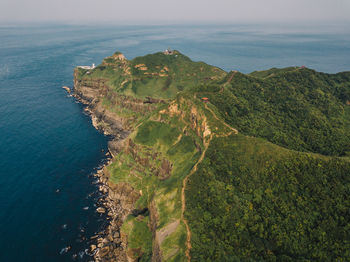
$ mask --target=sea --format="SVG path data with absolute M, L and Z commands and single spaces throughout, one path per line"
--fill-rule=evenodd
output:
M 328 73 L 333 73 L 350 70 L 350 25 L 278 25 L 272 24 L 198 25 L 71 25 L 46 24 L 0 25 L 0 261 L 5 262 L 43 261 L 47 262 L 64 261 L 92 261 L 91 257 L 87 251 L 91 243 L 89 238 L 105 228 L 106 218 L 96 212 L 96 202 L 99 197 L 94 173 L 106 160 L 108 137 L 95 130 L 88 115 L 84 113 L 83 106 L 67 93 L 61 86 L 73 87 L 73 68 L 79 65 L 99 64 L 103 58 L 119 50 L 129 59 L 169 48 L 178 50 L 192 59 L 215 65 L 227 71 L 238 70 L 244 73 L 276 67 L 304 66 Z

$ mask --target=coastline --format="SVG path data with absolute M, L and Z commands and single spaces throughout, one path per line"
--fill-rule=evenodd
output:
M 121 227 L 126 216 L 132 212 L 134 203 L 139 196 L 130 185 L 123 183 L 116 185 L 109 182 L 109 176 L 108 167 L 112 162 L 115 155 L 121 150 L 123 143 L 127 138 L 131 131 L 129 130 L 118 128 L 115 133 L 111 128 L 115 123 L 107 125 L 103 119 L 102 115 L 94 110 L 94 107 L 90 101 L 84 98 L 82 94 L 76 91 L 76 85 L 75 83 L 73 96 L 76 100 L 83 105 L 83 109 L 90 117 L 94 127 L 105 135 L 110 137 L 108 144 L 108 151 L 106 154 L 107 159 L 103 166 L 98 169 L 94 175 L 97 179 L 98 189 L 102 195 L 96 203 L 96 213 L 107 214 L 107 225 L 96 235 L 92 236 L 90 240 L 94 243 L 90 245 L 90 253 L 94 258 L 95 261 L 116 261 L 121 262 L 128 261 L 126 252 L 127 242 L 127 236 L 121 233 Z

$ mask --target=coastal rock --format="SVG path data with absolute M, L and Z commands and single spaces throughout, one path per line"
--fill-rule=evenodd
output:
M 66 90 L 69 94 L 71 93 L 71 89 L 69 87 L 65 86 L 61 87 Z
M 95 210 L 99 213 L 105 213 L 106 211 L 104 208 L 100 207 Z
M 103 247 L 100 251 L 100 256 L 102 256 L 102 257 L 107 255 L 109 252 L 110 248 L 107 246 Z
M 98 238 L 97 241 L 98 243 L 102 243 L 103 242 L 103 238 Z
M 95 81 L 86 81 L 78 78 L 79 71 L 77 68 L 74 73 L 74 97 L 86 106 L 85 111 L 91 117 L 93 125 L 96 129 L 101 130 L 104 134 L 112 136 L 112 141 L 108 142 L 109 153 L 107 153 L 108 159 L 102 168 L 97 170 L 95 175 L 99 184 L 98 189 L 103 195 L 96 211 L 101 214 L 108 213 L 110 221 L 109 224 L 105 230 L 92 237 L 96 243 L 90 246 L 91 252 L 94 251 L 94 257 L 95 261 L 127 261 L 126 251 L 127 239 L 122 239 L 119 232 L 121 226 L 126 217 L 134 208 L 134 204 L 140 195 L 131 186 L 126 183 L 121 183 L 118 185 L 110 184 L 109 177 L 110 175 L 106 166 L 112 163 L 112 158 L 123 149 L 125 139 L 130 133 L 132 120 L 119 115 L 109 110 L 103 106 L 101 98 L 105 96 L 109 92 L 109 88 L 105 79 L 98 79 Z M 146 103 L 141 99 L 127 97 L 123 95 L 115 96 L 114 93 L 110 93 L 114 102 L 124 108 L 141 113 L 149 112 L 153 105 Z M 115 58 L 121 61 L 125 59 L 122 55 L 117 54 Z
M 97 246 L 92 244 L 90 247 L 92 253 L 97 247 Z

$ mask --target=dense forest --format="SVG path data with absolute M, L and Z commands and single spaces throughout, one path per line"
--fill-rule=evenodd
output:
M 133 207 L 134 211 L 128 215 L 120 231 L 127 239 L 125 251 L 130 261 L 245 261 L 350 261 L 350 72 L 326 74 L 302 67 L 275 68 L 244 74 L 235 71 L 227 73 L 216 67 L 200 62 L 194 62 L 176 50 L 170 55 L 161 52 L 128 60 L 119 52 L 107 58 L 92 71 L 78 69 L 76 75 L 82 92 L 88 95 L 94 91 L 99 95 L 92 105 L 102 107 L 104 114 L 117 115 L 125 120 L 132 132 L 120 146 L 119 152 L 108 167 L 109 184 L 128 184 L 139 196 Z M 136 215 L 141 210 L 148 210 L 142 215 Z
M 188 201 L 187 213 L 192 231 L 192 261 L 342 261 L 350 261 L 350 243 L 349 239 L 350 221 L 350 202 L 349 198 L 350 188 L 350 162 L 337 158 L 329 158 L 307 153 L 293 152 L 259 139 L 237 135 L 213 140 L 206 154 L 206 158 L 201 164 L 197 173 L 191 177 L 186 193 Z
M 265 138 L 271 142 L 294 150 L 315 152 L 327 155 L 345 156 L 350 153 L 350 104 L 350 73 L 343 73 L 332 75 L 321 73 L 305 68 L 301 69 L 297 68 L 293 70 L 272 70 L 270 75 L 267 70 L 263 74 L 253 73 L 253 76 L 236 73 L 231 82 L 227 82 L 229 75 L 223 80 L 215 84 L 198 88 L 200 93 L 210 98 L 211 103 L 215 105 L 222 116 L 229 123 L 243 133 L 248 135 Z

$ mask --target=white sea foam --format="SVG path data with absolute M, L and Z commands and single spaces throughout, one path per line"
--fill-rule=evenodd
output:
M 3 65 L 0 65 L 0 77 L 1 77 L 5 78 L 9 76 L 10 72 L 9 68 L 7 64 Z

